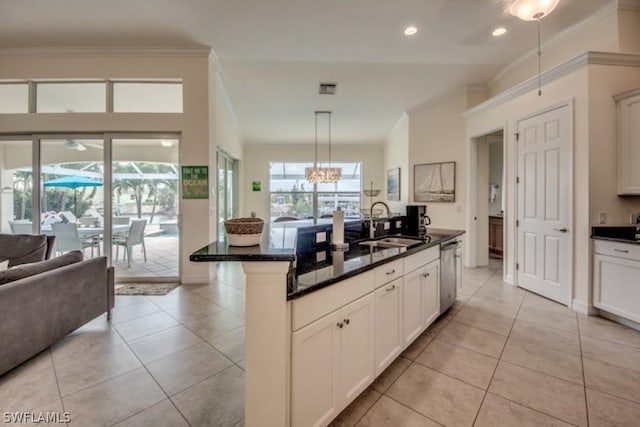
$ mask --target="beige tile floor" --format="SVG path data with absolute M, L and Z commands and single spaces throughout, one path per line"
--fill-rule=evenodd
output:
M 640 426 L 640 333 L 603 319 L 580 316 L 559 305 L 522 290 L 501 283 L 498 263 L 484 269 L 465 270 L 463 292 L 452 309 L 414 342 L 333 424 L 337 426 L 603 426 Z M 220 263 L 218 277 L 212 284 L 183 286 L 162 297 L 118 296 L 112 324 L 100 317 L 16 369 L 0 377 L 0 416 L 6 411 L 69 411 L 72 426 L 243 426 L 244 348 L 244 276 L 238 263 Z

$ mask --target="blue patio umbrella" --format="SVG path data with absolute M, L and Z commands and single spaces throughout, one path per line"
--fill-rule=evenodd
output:
M 78 216 L 77 207 L 77 196 L 76 192 L 77 188 L 84 187 L 96 187 L 103 186 L 102 182 L 94 180 L 90 178 L 78 175 L 72 175 L 70 176 L 66 176 L 49 181 L 46 182 L 42 185 L 45 187 L 53 187 L 72 188 L 74 191 L 74 203 L 75 215 Z

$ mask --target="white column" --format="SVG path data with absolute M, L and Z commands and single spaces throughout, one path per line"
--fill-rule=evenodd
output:
M 245 395 L 245 424 L 249 427 L 288 427 L 290 423 L 290 359 L 291 313 L 290 304 L 287 300 L 287 273 L 291 262 L 243 262 L 242 266 L 246 275 L 246 333 L 245 344 L 246 348 Z

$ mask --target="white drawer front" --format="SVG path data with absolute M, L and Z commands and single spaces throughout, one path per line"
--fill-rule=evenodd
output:
M 292 301 L 292 331 L 297 330 L 319 318 L 353 301 L 374 290 L 374 273 L 370 270 L 355 276 L 334 284 Z
M 408 273 L 429 263 L 437 259 L 439 259 L 440 255 L 439 245 L 437 245 L 417 253 L 404 258 L 404 271 Z
M 382 265 L 374 269 L 375 279 L 375 286 L 376 288 L 392 281 L 403 276 L 403 260 L 399 259 Z
M 640 245 L 629 243 L 630 244 L 607 241 L 595 240 L 594 245 L 595 253 L 598 254 L 606 255 L 638 261 L 640 261 Z

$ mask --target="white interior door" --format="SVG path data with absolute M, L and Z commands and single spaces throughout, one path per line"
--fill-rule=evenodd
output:
M 517 284 L 526 289 L 561 303 L 568 305 L 570 296 L 572 257 L 572 246 L 570 225 L 571 199 L 571 124 L 570 107 L 567 105 L 518 122 L 518 246 Z

